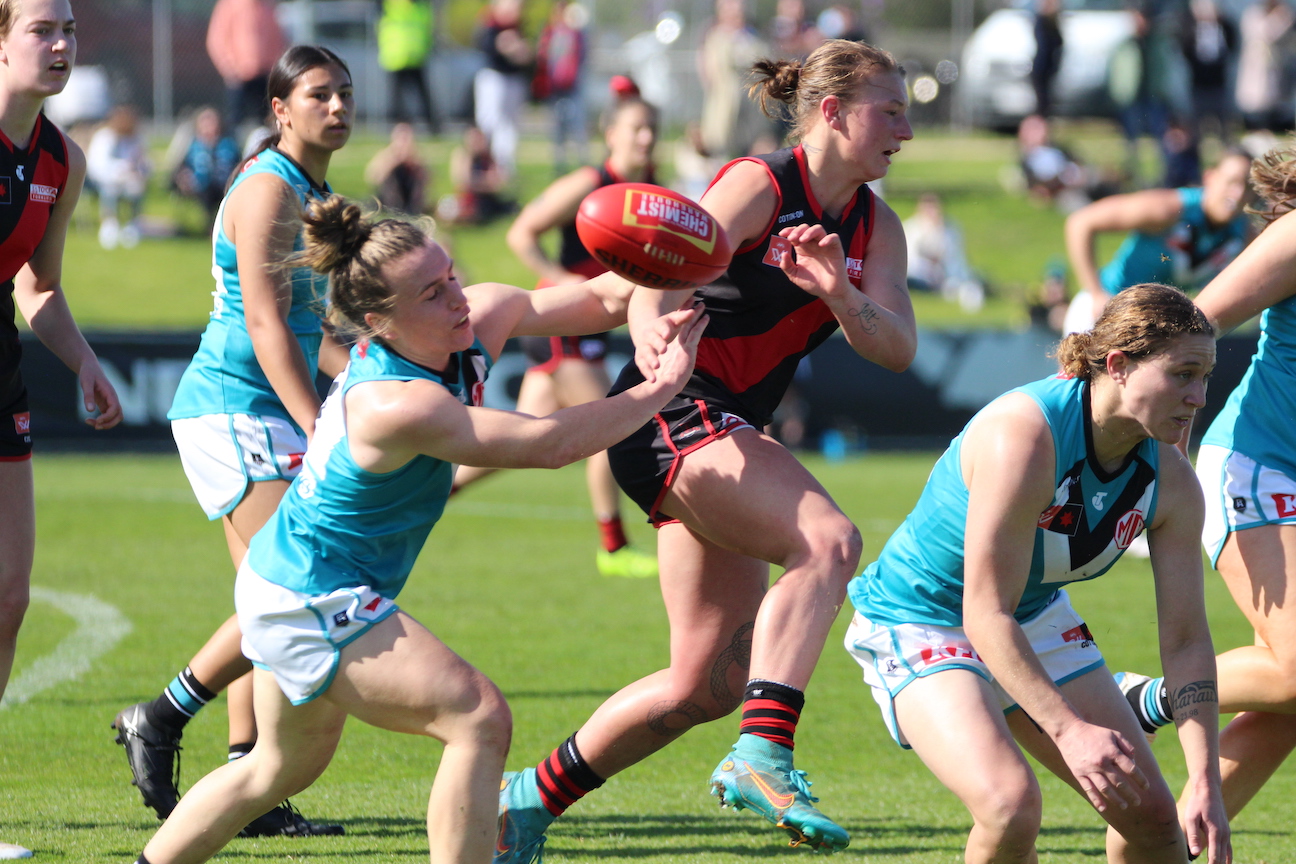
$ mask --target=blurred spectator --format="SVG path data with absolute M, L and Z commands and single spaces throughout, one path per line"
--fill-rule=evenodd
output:
M 1238 45 L 1238 32 L 1232 21 L 1221 15 L 1215 0 L 1191 0 L 1189 19 L 1181 34 L 1184 55 L 1189 67 L 1192 92 L 1192 120 L 1188 129 L 1199 142 L 1204 134 L 1213 133 L 1223 142 L 1231 141 L 1235 113 L 1233 97 L 1228 88 L 1229 68 Z
M 406 109 L 406 100 L 410 92 L 418 100 L 421 118 L 433 134 L 440 131 L 432 95 L 423 69 L 433 48 L 434 16 L 429 0 L 381 0 L 381 11 L 377 30 L 378 58 L 380 66 L 389 73 L 389 119 L 394 122 L 413 120 L 413 116 Z
M 112 109 L 105 123 L 92 137 L 87 153 L 87 179 L 93 186 L 99 198 L 101 220 L 98 238 L 102 248 L 111 249 L 119 244 L 128 248 L 136 246 L 140 237 L 138 221 L 151 168 L 147 160 L 145 145 L 138 133 L 138 113 L 132 105 L 121 105 Z M 121 204 L 126 204 L 127 217 L 124 226 L 120 220 Z
M 172 187 L 181 195 L 199 202 L 207 215 L 209 228 L 213 222 L 230 176 L 242 157 L 238 143 L 224 131 L 220 114 L 214 107 L 204 106 L 196 114 L 193 122 L 192 137 L 181 160 L 172 175 Z
M 775 56 L 790 59 L 803 59 L 822 43 L 824 37 L 816 25 L 807 18 L 804 0 L 778 0 L 775 15 L 771 22 L 770 31 L 770 40 Z
M 1170 122 L 1163 136 L 1164 172 L 1160 185 L 1169 188 L 1200 185 L 1202 178 L 1199 140 L 1192 131 L 1193 123 L 1176 119 Z
M 1138 139 L 1145 135 L 1154 138 L 1163 149 L 1170 116 L 1169 90 L 1172 80 L 1171 60 L 1167 48 L 1168 26 L 1172 23 L 1160 0 L 1131 0 L 1130 13 L 1135 21 L 1135 32 L 1129 48 L 1136 57 L 1125 68 L 1133 80 L 1129 84 L 1130 101 L 1121 108 L 1120 119 L 1126 142 L 1126 175 L 1132 178 L 1139 177 Z
M 1063 332 L 1068 305 L 1065 263 L 1059 259 L 1053 259 L 1047 266 L 1043 280 L 1028 299 L 1027 310 L 1031 327 L 1047 330 L 1059 335 Z
M 1036 113 L 1047 118 L 1052 114 L 1052 91 L 1053 81 L 1060 66 L 1063 49 L 1063 37 L 1060 26 L 1061 0 L 1036 0 L 1033 26 L 1036 48 L 1031 71 L 1031 79 L 1036 99 Z
M 1032 196 L 1053 203 L 1063 212 L 1070 212 L 1087 204 L 1092 200 L 1116 192 L 1119 186 L 1118 180 L 1104 178 L 1091 168 L 1084 166 L 1063 148 L 1052 141 L 1049 121 L 1036 113 L 1025 117 L 1019 126 L 1018 139 L 1020 166 L 1027 189 Z
M 539 38 L 532 90 L 534 96 L 549 103 L 552 112 L 555 173 L 560 176 L 568 172 L 568 155 L 578 165 L 586 163 L 588 155 L 588 134 L 583 86 L 584 71 L 587 58 L 586 29 L 589 14 L 581 4 L 564 0 L 556 0 L 549 19 Z
M 236 130 L 245 119 L 256 119 L 265 115 L 269 109 L 266 99 L 268 73 L 288 45 L 275 15 L 275 3 L 270 0 L 217 0 L 211 14 L 206 41 L 207 52 L 225 83 L 227 94 L 226 124 L 229 129 Z
M 747 24 L 743 0 L 716 0 L 714 21 L 704 36 L 697 55 L 698 70 L 703 93 L 703 101 L 700 127 L 703 144 L 708 154 L 729 158 L 745 154 L 760 132 L 753 127 L 765 127 L 764 118 L 751 100 L 746 98 L 745 77 L 752 64 L 768 51 L 764 44 Z
M 956 224 L 945 216 L 939 195 L 926 193 L 919 197 L 915 214 L 902 224 L 908 249 L 908 284 L 913 289 L 937 292 L 947 300 L 958 302 L 966 311 L 977 311 L 984 303 L 984 286 L 972 273 L 967 263 L 961 231 Z
M 822 11 L 816 20 L 816 25 L 824 39 L 843 39 L 857 41 L 869 41 L 867 31 L 863 24 L 850 6 L 838 4 L 830 6 Z
M 535 56 L 521 29 L 522 0 L 491 0 L 478 29 L 475 43 L 485 57 L 486 65 L 477 72 L 474 81 L 475 123 L 489 140 L 494 163 L 506 180 L 514 174 L 518 136 L 518 122 L 527 97 L 529 68 Z
M 1289 97 L 1282 90 L 1282 73 L 1284 62 L 1277 45 L 1293 25 L 1293 9 L 1283 0 L 1260 0 L 1244 9 L 1240 21 L 1241 45 L 1236 84 L 1236 102 L 1248 129 L 1279 129 L 1289 120 Z
M 407 123 L 396 123 L 392 129 L 389 145 L 376 153 L 365 168 L 365 178 L 383 207 L 416 216 L 425 211 L 428 175 L 427 166 L 418 152 L 413 127 Z
M 502 195 L 509 179 L 496 163 L 489 138 L 479 127 L 470 126 L 465 130 L 462 144 L 450 153 L 449 170 L 453 192 L 438 201 L 437 218 L 450 223 L 461 224 L 481 224 L 515 212 L 518 206 L 515 201 Z

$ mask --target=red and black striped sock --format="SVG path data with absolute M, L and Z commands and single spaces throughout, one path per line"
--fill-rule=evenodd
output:
M 740 732 L 758 736 L 793 750 L 796 726 L 805 701 L 804 693 L 796 688 L 780 683 L 758 679 L 749 681 L 745 690 Z
M 573 735 L 537 765 L 537 786 L 543 805 L 554 817 L 558 817 L 569 807 L 586 794 L 601 786 L 605 781 L 593 771 L 580 754 Z

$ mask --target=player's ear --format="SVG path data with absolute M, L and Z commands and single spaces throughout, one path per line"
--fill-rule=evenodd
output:
M 841 121 L 840 115 L 841 107 L 840 99 L 834 95 L 828 95 L 823 98 L 820 103 L 820 111 L 826 123 L 833 129 L 840 129 Z
M 1107 375 L 1117 384 L 1124 384 L 1134 363 L 1125 352 L 1114 350 L 1108 353 L 1105 363 Z

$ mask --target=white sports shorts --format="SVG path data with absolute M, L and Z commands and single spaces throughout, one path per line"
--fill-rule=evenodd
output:
M 894 698 L 909 684 L 921 677 L 956 669 L 971 671 L 989 682 L 1006 714 L 1019 707 L 994 678 L 967 638 L 962 628 L 922 624 L 882 625 L 873 622 L 856 611 L 845 637 L 845 648 L 862 667 L 864 680 L 870 687 L 893 739 L 908 750 L 909 745 L 896 720 Z M 1073 609 L 1064 590 L 1036 616 L 1022 626 L 1029 643 L 1053 681 L 1059 685 L 1103 666 L 1104 660 L 1084 622 Z
M 309 702 L 327 690 L 337 673 L 342 648 L 399 609 L 394 602 L 375 593 L 367 586 L 341 589 L 325 595 L 308 595 L 272 583 L 253 571 L 245 560 L 236 579 L 235 600 L 242 637 L 241 650 L 257 667 L 272 672 L 282 691 L 294 706 Z
M 1214 565 L 1231 532 L 1259 526 L 1296 523 L 1296 480 L 1279 470 L 1258 463 L 1242 454 L 1217 445 L 1201 445 L 1198 453 L 1196 471 L 1204 493 L 1205 511 L 1203 543 Z
M 242 499 L 249 483 L 266 480 L 292 480 L 300 471 L 307 444 L 306 438 L 287 420 L 271 416 L 242 414 L 211 414 L 172 421 L 173 433 L 185 472 L 200 504 L 210 520 L 216 520 L 229 513 Z

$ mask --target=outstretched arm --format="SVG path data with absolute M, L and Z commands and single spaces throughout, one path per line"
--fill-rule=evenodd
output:
M 86 422 L 96 429 L 106 429 L 116 425 L 122 418 L 119 400 L 92 350 L 79 330 L 67 304 L 61 285 L 61 268 L 67 229 L 84 181 L 86 166 L 84 154 L 74 142 L 65 138 L 69 156 L 69 175 L 64 191 L 52 209 L 44 236 L 31 258 L 14 279 L 15 303 L 37 337 L 77 375 L 85 409 L 92 415 Z
M 1216 679 L 1215 654 L 1205 611 L 1200 540 L 1204 507 L 1199 483 L 1187 459 L 1171 446 L 1161 445 L 1159 508 L 1148 536 L 1156 590 L 1161 655 L 1166 685 L 1189 776 L 1180 808 L 1180 818 L 1190 851 L 1195 855 L 1208 850 L 1210 864 L 1227 864 L 1231 859 L 1230 830 L 1222 798 L 1219 762 L 1219 706 Z
M 644 382 L 617 395 L 568 408 L 540 418 L 514 412 L 464 406 L 441 386 L 429 381 L 371 382 L 356 387 L 347 394 L 349 440 L 353 457 L 366 470 L 392 471 L 420 452 L 456 464 L 495 468 L 560 467 L 610 447 L 642 426 L 680 390 L 692 372 L 696 348 L 707 319 L 698 308 L 678 313 L 684 320 L 678 337 L 664 356 L 657 382 Z
M 536 198 L 523 208 L 508 230 L 506 240 L 511 250 L 526 266 L 542 278 L 556 284 L 580 281 L 582 277 L 566 270 L 546 255 L 540 244 L 541 237 L 548 232 L 569 224 L 574 220 L 582 200 L 597 187 L 599 175 L 595 169 L 585 167 L 557 179 Z
M 1174 189 L 1155 189 L 1103 198 L 1072 213 L 1065 222 L 1065 238 L 1068 258 L 1080 288 L 1093 295 L 1095 319 L 1106 303 L 1107 295 L 1101 284 L 1094 248 L 1095 237 L 1100 233 L 1138 230 L 1150 233 L 1159 233 L 1168 229 L 1182 216 L 1182 202 Z
M 1291 211 L 1272 223 L 1202 290 L 1195 301 L 1216 328 L 1216 337 L 1221 336 L 1273 305 L 1296 293 L 1296 230 L 1296 211 Z

